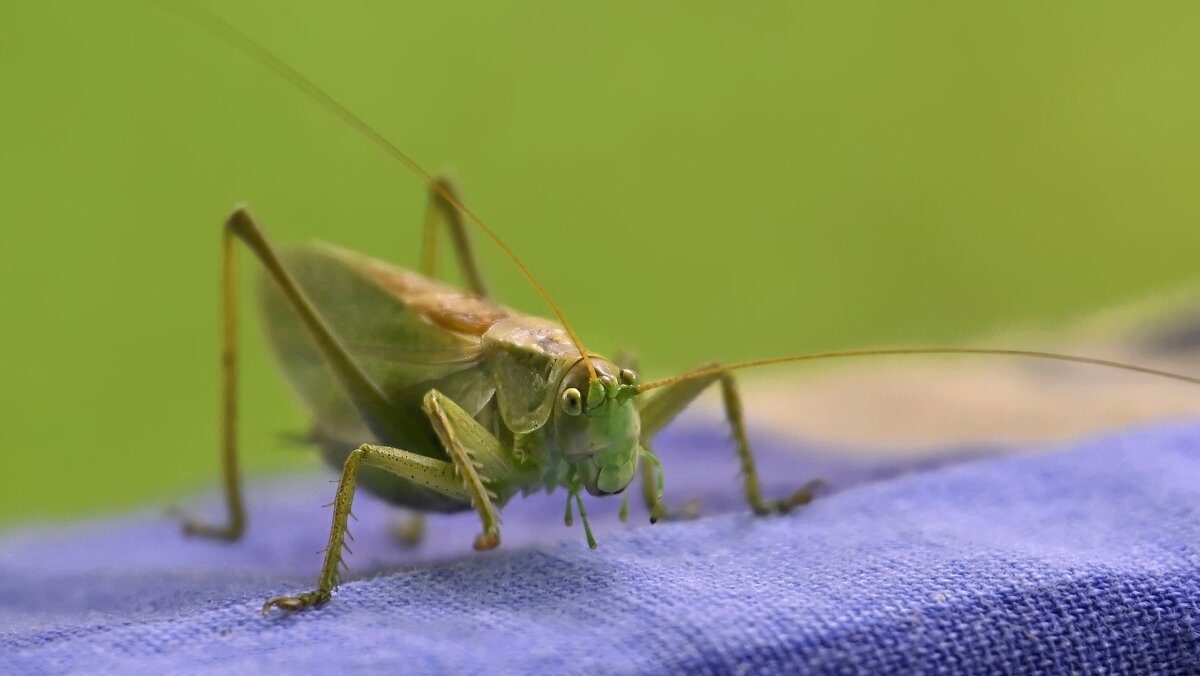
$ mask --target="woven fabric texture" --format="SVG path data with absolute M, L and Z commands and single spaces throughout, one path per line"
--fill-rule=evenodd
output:
M 578 526 L 562 527 L 563 495 L 518 499 L 504 512 L 503 547 L 481 555 L 469 551 L 478 523 L 469 515 L 431 518 L 429 542 L 407 553 L 388 538 L 389 509 L 360 494 L 350 578 L 328 605 L 312 612 L 262 617 L 258 608 L 267 596 L 306 590 L 315 578 L 328 523 L 329 477 L 260 482 L 247 492 L 253 516 L 247 537 L 235 546 L 187 539 L 158 512 L 72 526 L 20 530 L 0 537 L 0 673 L 356 672 L 425 673 L 647 673 L 912 672 L 995 673 L 1200 672 L 1200 424 L 1174 423 L 1112 433 L 1032 454 L 1007 455 L 968 462 L 852 463 L 789 439 L 756 434 L 766 486 L 777 495 L 817 474 L 831 481 L 831 493 L 788 517 L 755 518 L 741 505 L 732 452 L 725 431 L 703 422 L 671 429 L 660 446 L 672 502 L 699 495 L 708 509 L 703 519 L 652 525 L 635 505 L 629 525 L 616 522 L 616 498 L 588 502 L 601 547 L 589 551 Z M 986 448 L 949 457 L 986 455 Z M 216 500 L 195 507 L 216 511 Z

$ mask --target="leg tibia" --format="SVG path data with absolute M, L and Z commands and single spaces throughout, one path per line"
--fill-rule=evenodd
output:
M 720 385 L 724 408 L 736 445 L 746 499 L 754 512 L 761 515 L 779 512 L 785 512 L 810 501 L 819 482 L 810 482 L 788 497 L 780 500 L 766 501 L 762 494 L 753 454 L 748 441 L 744 423 L 742 405 L 734 377 L 728 373 L 716 373 L 705 377 L 685 380 L 666 387 L 643 403 L 640 408 L 642 418 L 643 446 L 647 445 L 648 439 L 664 427 L 688 406 L 708 387 L 715 382 Z
M 495 490 L 513 478 L 514 469 L 511 458 L 497 439 L 457 404 L 436 390 L 432 390 L 424 397 L 423 406 L 444 449 L 451 459 L 459 474 L 462 488 L 469 494 L 471 502 L 479 514 L 484 529 L 475 542 L 475 549 L 492 549 L 500 543 L 499 517 L 495 502 L 500 499 Z
M 435 185 L 430 189 L 424 227 L 424 238 L 422 248 L 421 273 L 429 277 L 436 276 L 437 258 L 437 242 L 439 226 L 445 224 L 453 243 L 465 284 L 476 295 L 482 298 L 487 298 L 488 294 L 482 273 L 472 247 L 470 238 L 461 213 L 445 196 L 447 194 L 457 200 L 457 192 L 453 184 L 448 178 L 439 177 Z
M 237 340 L 237 276 L 236 253 L 239 219 L 231 217 L 225 224 L 221 253 L 222 387 L 222 409 L 221 452 L 223 485 L 227 509 L 227 521 L 223 524 L 207 524 L 188 519 L 184 523 L 185 534 L 233 541 L 241 538 L 245 525 L 244 505 L 241 491 L 237 444 L 238 347 Z
M 346 541 L 359 468 L 363 464 L 383 469 L 449 496 L 468 500 L 452 464 L 389 447 L 364 444 L 347 457 L 334 499 L 332 523 L 323 562 L 316 589 L 299 595 L 269 599 L 263 606 L 264 614 L 274 606 L 285 610 L 298 610 L 329 601 L 333 590 L 339 583 L 344 551 L 349 551 Z
M 811 502 L 815 490 L 820 482 L 815 481 L 807 483 L 789 497 L 773 501 L 765 501 L 762 495 L 757 470 L 745 429 L 741 400 L 733 376 L 728 373 L 718 374 L 724 407 L 737 446 L 737 451 L 744 483 L 745 496 L 753 511 L 760 516 L 775 513 L 786 513 L 797 506 Z

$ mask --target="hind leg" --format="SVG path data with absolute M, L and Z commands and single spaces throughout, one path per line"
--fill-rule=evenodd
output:
M 190 534 L 228 540 L 239 539 L 246 524 L 241 492 L 237 445 L 237 360 L 237 276 L 236 253 L 239 241 L 251 250 L 312 337 L 321 356 L 364 419 L 371 422 L 371 431 L 379 438 L 403 437 L 404 429 L 391 427 L 394 406 L 356 361 L 349 355 L 303 292 L 247 209 L 238 207 L 225 221 L 222 254 L 222 349 L 223 396 L 222 465 L 228 518 L 224 523 L 208 524 L 190 520 L 185 521 L 184 530 Z
M 437 260 L 437 246 L 439 225 L 444 224 L 451 237 L 465 284 L 476 295 L 482 298 L 487 298 L 488 294 L 479 263 L 475 256 L 469 235 L 461 214 L 444 196 L 442 190 L 457 200 L 457 191 L 452 182 L 447 177 L 438 177 L 435 186 L 429 190 L 429 200 L 425 217 L 421 264 L 421 274 L 431 278 L 436 276 Z
M 227 515 L 224 523 L 206 523 L 186 517 L 183 526 L 184 532 L 189 535 L 232 541 L 239 539 L 243 533 L 246 520 L 240 482 L 237 441 L 238 386 L 237 301 L 237 274 L 236 255 L 237 233 L 230 219 L 224 226 L 221 258 L 222 382 L 221 462 Z

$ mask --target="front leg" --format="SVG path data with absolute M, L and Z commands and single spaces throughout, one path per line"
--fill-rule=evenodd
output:
M 650 523 L 654 524 L 661 520 L 669 520 L 673 517 L 688 519 L 698 516 L 699 506 L 697 501 L 689 501 L 680 514 L 671 514 L 661 502 L 659 469 L 653 462 L 643 461 L 640 466 L 641 482 L 641 495 L 643 503 L 650 514 Z M 614 362 L 622 368 L 640 372 L 640 361 L 635 351 L 629 348 L 623 347 L 615 351 Z M 653 454 L 650 435 L 643 433 L 640 441 L 642 448 Z M 626 492 L 622 503 L 621 520 L 625 521 L 627 517 L 626 505 L 630 494 Z M 645 413 L 642 413 L 644 426 Z
M 431 390 L 424 396 L 423 407 L 444 449 L 452 461 L 471 502 L 481 518 L 483 530 L 473 543 L 476 550 L 484 550 L 496 547 L 500 542 L 500 518 L 495 504 L 499 499 L 496 491 L 509 485 L 514 477 L 515 466 L 511 453 L 507 452 L 499 440 L 456 403 L 437 390 Z M 506 491 L 503 497 L 507 499 L 511 492 Z
M 789 497 L 777 500 L 765 500 L 762 494 L 755 462 L 746 434 L 741 400 L 734 377 L 725 371 L 705 377 L 682 381 L 666 387 L 658 394 L 650 397 L 641 407 L 642 431 L 643 442 L 656 434 L 696 399 L 704 390 L 715 382 L 720 384 L 724 408 L 737 448 L 746 500 L 757 515 L 788 512 L 798 506 L 810 503 L 821 482 L 813 481 L 803 486 Z

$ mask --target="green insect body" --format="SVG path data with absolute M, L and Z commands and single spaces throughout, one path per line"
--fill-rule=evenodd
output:
M 642 453 L 634 372 L 593 356 L 599 386 L 592 389 L 580 352 L 562 328 L 546 320 L 520 314 L 429 279 L 370 258 L 325 245 L 311 245 L 284 251 L 280 258 L 348 354 L 360 365 L 391 403 L 387 420 L 373 422 L 342 389 L 276 283 L 264 279 L 261 304 L 269 339 L 286 376 L 306 404 L 315 422 L 315 434 L 329 463 L 342 467 L 350 449 L 367 440 L 446 462 L 445 443 L 431 423 L 431 412 L 441 408 L 450 422 L 447 430 L 460 439 L 465 435 L 491 435 L 488 445 L 511 449 L 499 457 L 465 444 L 466 453 L 489 469 L 479 472 L 500 507 L 514 494 L 564 486 L 571 468 L 591 495 L 619 493 L 633 480 Z M 423 511 L 457 511 L 471 509 L 471 503 L 374 469 L 359 481 L 396 504 Z
M 319 88 L 234 27 L 186 1 L 162 2 L 270 69 L 416 173 L 430 188 L 420 274 L 329 245 L 315 244 L 276 251 L 246 209 L 236 209 L 225 223 L 222 258 L 223 392 L 222 464 L 228 520 L 217 525 L 186 520 L 185 533 L 227 540 L 240 539 L 246 525 L 237 454 L 238 296 L 236 253 L 240 242 L 252 251 L 265 271 L 260 300 L 268 339 L 285 376 L 313 416 L 313 438 L 327 462 L 340 470 L 328 543 L 315 590 L 268 600 L 262 609 L 298 610 L 328 601 L 339 580 L 355 489 L 360 486 L 388 501 L 422 513 L 476 511 L 483 527 L 474 544 L 480 550 L 500 544 L 500 511 L 514 495 L 566 489 L 566 524 L 573 524 L 572 504 L 578 512 L 590 546 L 597 546 L 587 522 L 583 493 L 599 497 L 624 494 L 637 475 L 642 475 L 642 498 L 654 521 L 670 514 L 661 501 L 662 467 L 650 451 L 651 439 L 708 387 L 718 386 L 732 435 L 748 504 L 756 515 L 787 512 L 812 500 L 815 481 L 779 500 L 762 496 L 732 370 L 790 362 L 884 355 L 977 354 L 1046 359 L 1104 366 L 1200 384 L 1197 378 L 1114 361 L 1026 350 L 940 347 L 837 351 L 709 366 L 652 383 L 639 383 L 629 356 L 610 360 L 586 350 L 550 297 L 509 248 L 462 203 L 448 181 L 436 179 Z M 554 310 L 558 323 L 524 314 L 492 302 L 473 254 L 466 219 L 507 253 Z M 435 280 L 436 242 L 443 229 L 450 235 L 467 288 L 462 291 Z M 410 539 L 422 531 L 419 520 L 408 532 Z
M 245 209 L 236 210 L 226 223 L 224 270 L 225 473 L 230 522 L 217 526 L 188 521 L 184 529 L 194 535 L 238 539 L 245 525 L 236 458 L 237 289 L 235 251 L 239 240 L 254 252 L 267 272 L 259 294 L 268 337 L 284 373 L 313 416 L 314 438 L 329 463 L 342 469 L 326 556 L 315 591 L 271 600 L 264 606 L 295 610 L 327 601 L 338 581 L 354 492 L 359 485 L 391 502 L 421 512 L 477 511 L 483 527 L 474 547 L 487 550 L 500 544 L 500 509 L 516 495 L 566 488 L 570 526 L 572 501 L 578 509 L 589 544 L 595 548 L 581 494 L 604 496 L 622 493 L 642 469 L 644 499 L 654 521 L 668 513 L 662 505 L 660 466 L 648 449 L 649 440 L 710 384 L 721 383 L 744 475 L 747 500 L 757 514 L 787 511 L 812 499 L 811 485 L 783 500 L 768 502 L 761 496 L 732 375 L 722 371 L 670 384 L 653 394 L 643 394 L 633 370 L 582 349 L 561 325 L 491 303 L 481 285 L 469 293 L 371 258 L 321 243 L 276 251 Z M 444 222 L 453 234 L 467 278 L 481 280 L 463 225 L 442 195 L 450 186 L 441 181 L 431 197 L 426 239 L 428 247 Z
M 710 385 L 720 383 L 740 462 L 747 500 L 756 514 L 787 511 L 812 499 L 811 484 L 780 501 L 766 501 L 761 494 L 732 375 L 721 369 L 690 373 L 673 381 L 639 385 L 631 363 L 620 364 L 587 351 L 544 289 L 510 249 L 460 201 L 450 182 L 432 176 L 317 86 L 233 26 L 187 1 L 161 3 L 261 63 L 351 126 L 419 176 L 430 190 L 420 274 L 322 243 L 277 251 L 246 209 L 237 208 L 225 223 L 222 254 L 223 382 L 222 466 L 228 519 L 219 525 L 185 520 L 186 534 L 229 540 L 239 540 L 246 526 L 237 448 L 238 394 L 238 243 L 250 249 L 266 273 L 260 296 L 268 338 L 284 373 L 313 416 L 313 438 L 330 464 L 341 469 L 328 543 L 315 590 L 269 600 L 263 608 L 301 609 L 328 601 L 339 580 L 355 489 L 360 485 L 390 502 L 422 512 L 476 511 L 483 526 L 474 547 L 487 550 L 500 544 L 500 510 L 515 494 L 567 489 L 566 524 L 573 523 L 572 502 L 578 511 L 590 546 L 595 547 L 581 493 L 602 496 L 623 493 L 641 469 L 642 495 L 654 521 L 669 514 L 661 503 L 662 469 L 649 450 L 650 439 Z M 559 323 L 519 313 L 492 302 L 475 259 L 465 219 L 505 251 L 553 309 Z M 437 240 L 443 229 L 449 232 L 468 290 L 459 290 L 435 281 Z M 419 521 L 406 534 L 413 539 L 423 531 Z

